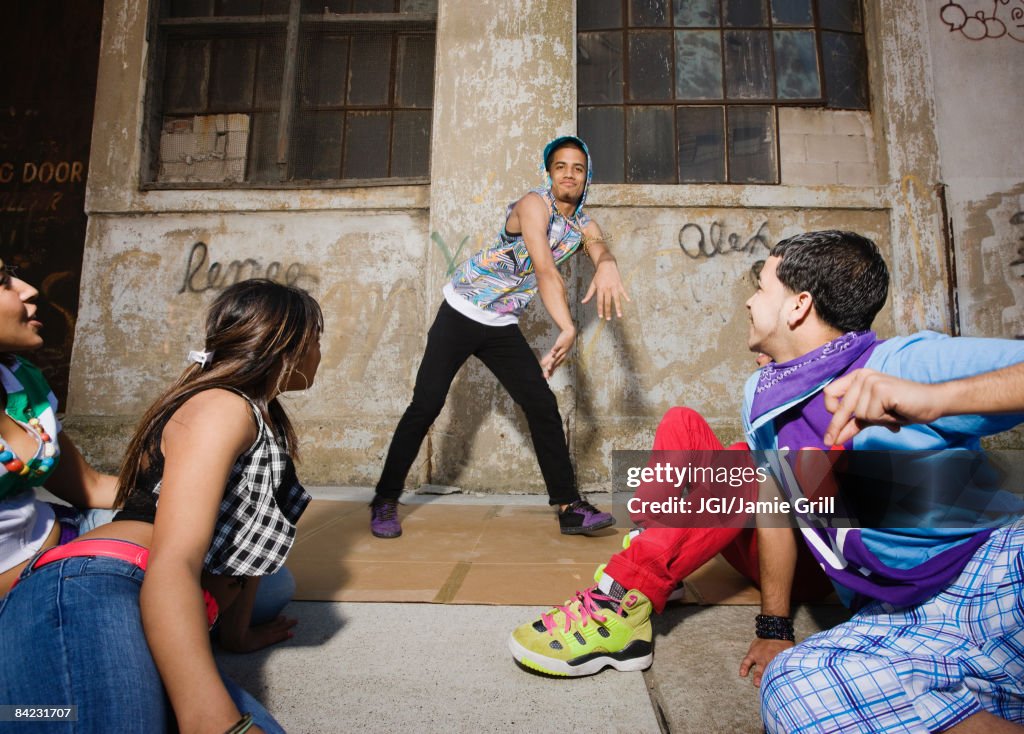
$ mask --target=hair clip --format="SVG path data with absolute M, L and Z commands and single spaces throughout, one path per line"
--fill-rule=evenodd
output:
M 213 351 L 190 351 L 188 354 L 188 362 L 193 362 L 203 367 L 211 363 L 213 359 L 214 353 Z

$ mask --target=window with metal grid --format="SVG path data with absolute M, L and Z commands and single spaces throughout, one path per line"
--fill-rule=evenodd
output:
M 577 0 L 578 133 L 590 144 L 597 183 L 688 183 L 705 182 L 774 184 L 779 182 L 777 107 L 785 105 L 867 110 L 869 101 L 861 0 Z
M 155 39 L 151 59 L 143 181 L 150 188 L 210 188 L 369 185 L 428 182 L 437 0 L 154 0 L 151 38 Z

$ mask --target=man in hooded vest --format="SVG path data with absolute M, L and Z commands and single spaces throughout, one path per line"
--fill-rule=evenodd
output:
M 380 538 L 394 538 L 402 534 L 397 505 L 408 473 L 428 430 L 441 411 L 455 375 L 470 356 L 477 356 L 495 375 L 525 413 L 551 505 L 556 506 L 562 534 L 585 534 L 614 524 L 614 517 L 592 506 L 579 495 L 556 399 L 546 381 L 569 354 L 576 335 L 559 266 L 581 248 L 590 256 L 596 271 L 583 303 L 596 297 L 599 317 L 611 319 L 613 312 L 621 318 L 621 298 L 628 299 L 614 258 L 607 248 L 600 227 L 582 210 L 593 171 L 587 145 L 575 136 L 563 136 L 548 143 L 542 157 L 549 185 L 532 190 L 508 207 L 504 223 L 492 245 L 479 251 L 458 267 L 443 291 L 445 298 L 429 331 L 427 345 L 416 378 L 413 397 L 395 431 L 371 506 L 371 533 Z M 538 361 L 518 326 L 519 318 L 537 293 L 560 331 L 553 347 Z

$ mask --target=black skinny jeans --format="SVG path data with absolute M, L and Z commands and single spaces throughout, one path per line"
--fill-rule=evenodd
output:
M 498 379 L 526 415 L 534 447 L 552 505 L 570 503 L 579 497 L 555 396 L 549 387 L 537 359 L 517 325 L 488 326 L 469 319 L 443 301 L 428 335 L 427 345 L 417 374 L 412 401 L 396 428 L 376 491 L 376 500 L 396 500 L 402 492 L 405 480 L 428 430 L 441 411 L 455 375 L 470 356 L 478 357 Z

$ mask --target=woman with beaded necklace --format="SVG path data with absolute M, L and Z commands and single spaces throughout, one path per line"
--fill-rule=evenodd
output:
M 43 343 L 40 331 L 43 325 L 37 318 L 36 289 L 10 272 L 0 259 L 0 403 L 4 408 L 0 413 L 0 599 L 5 595 L 28 560 L 37 552 L 68 541 L 93 526 L 110 518 L 110 511 L 79 514 L 68 508 L 57 508 L 36 498 L 34 488 L 41 486 L 80 509 L 112 507 L 116 492 L 116 478 L 96 471 L 90 467 L 61 428 L 56 415 L 56 399 L 38 368 L 18 354 L 38 349 Z M 59 519 L 54 510 L 63 514 Z
M 259 703 L 218 671 L 207 631 L 217 618 L 220 644 L 233 651 L 251 651 L 289 638 L 295 621 L 281 617 L 261 625 L 249 625 L 260 578 L 280 570 L 294 540 L 296 524 L 310 498 L 296 478 L 290 455 L 295 455 L 295 434 L 278 398 L 282 392 L 307 389 L 313 382 L 320 360 L 321 311 L 315 300 L 302 290 L 264 280 L 248 280 L 228 287 L 215 300 L 208 311 L 204 351 L 190 354 L 192 363 L 142 418 L 127 451 L 118 480 L 117 506 L 124 507 L 111 523 L 34 558 L 0 607 L 0 628 L 20 630 L 20 635 L 0 634 L 0 701 L 27 706 L 77 705 L 77 731 L 158 732 L 193 732 L 279 732 L 283 730 Z M 19 732 L 52 731 L 25 723 Z

